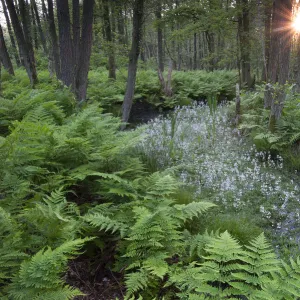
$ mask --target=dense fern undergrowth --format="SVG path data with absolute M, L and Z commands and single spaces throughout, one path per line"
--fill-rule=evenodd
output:
M 68 268 L 68 262 L 83 255 L 92 259 L 96 254 L 105 257 L 110 250 L 113 259 L 107 263 L 111 269 L 122 275 L 126 299 L 297 299 L 300 295 L 300 259 L 292 259 L 288 262 L 283 262 L 276 258 L 273 250 L 262 233 L 243 244 L 226 231 L 206 231 L 193 226 L 208 212 L 215 210 L 215 204 L 189 196 L 185 204 L 179 200 L 183 187 L 176 177 L 176 167 L 151 172 L 143 163 L 143 157 L 135 148 L 145 134 L 142 129 L 124 132 L 119 131 L 120 119 L 104 112 L 97 100 L 80 108 L 76 107 L 72 94 L 44 74 L 40 74 L 41 81 L 35 90 L 28 90 L 24 73 L 20 72 L 14 79 L 5 75 L 2 79 L 2 94 L 0 109 L 0 262 L 0 299 L 26 300 L 30 299 L 47 300 L 59 300 L 72 299 L 83 294 L 80 290 L 66 283 L 65 274 Z M 101 91 L 101 87 L 95 87 L 94 96 L 91 85 L 90 96 L 96 98 L 96 91 Z M 183 81 L 184 74 L 178 73 L 176 81 Z M 90 81 L 96 80 L 93 73 Z
M 207 99 L 212 95 L 216 95 L 219 101 L 233 99 L 235 92 L 234 87 L 238 74 L 234 71 L 216 71 L 212 73 L 201 71 L 192 71 L 184 72 L 174 71 L 172 77 L 172 87 L 174 95 L 171 97 L 167 97 L 163 94 L 156 71 L 147 69 L 143 70 L 138 71 L 135 94 L 135 101 L 145 101 L 151 104 L 155 107 L 162 109 L 191 104 L 193 99 L 202 101 Z M 107 71 L 101 69 L 92 70 L 89 74 L 89 79 L 90 83 L 88 93 L 88 97 L 90 101 L 95 101 L 100 102 L 103 108 L 109 111 L 118 112 L 118 108 L 122 103 L 125 91 L 127 75 L 127 70 L 123 69 L 118 70 L 117 81 L 107 79 Z
M 270 110 L 264 108 L 264 98 L 265 86 L 259 86 L 255 92 L 249 92 L 242 94 L 242 99 L 241 103 L 242 107 L 242 115 L 240 127 L 244 134 L 250 136 L 256 146 L 259 150 L 268 151 L 274 156 L 280 154 L 290 166 L 291 170 L 300 170 L 300 95 L 294 91 L 294 85 L 286 85 L 285 90 L 286 94 L 285 101 L 281 117 L 277 123 L 274 132 L 269 132 L 269 122 Z

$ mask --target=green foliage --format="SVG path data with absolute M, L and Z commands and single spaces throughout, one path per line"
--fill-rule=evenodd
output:
M 237 220 L 220 220 L 220 226 L 215 222 L 214 232 L 208 233 L 200 221 L 203 214 L 214 207 L 212 203 L 195 200 L 192 192 L 182 186 L 174 176 L 174 169 L 150 173 L 135 154 L 135 144 L 143 138 L 143 129 L 125 132 L 119 131 L 121 121 L 109 114 L 105 114 L 100 106 L 111 105 L 117 93 L 122 94 L 121 82 L 109 82 L 106 87 L 112 91 L 97 99 L 96 88 L 90 91 L 93 102 L 77 111 L 69 91 L 53 85 L 44 88 L 50 79 L 45 76 L 35 91 L 25 90 L 25 80 L 20 72 L 15 79 L 4 78 L 6 98 L 1 98 L 0 179 L 0 265 L 0 296 L 4 299 L 52 299 L 65 300 L 81 295 L 80 291 L 66 284 L 64 275 L 68 267 L 68 261 L 80 255 L 87 249 L 86 241 L 105 257 L 106 245 L 113 244 L 115 265 L 114 269 L 122 272 L 127 290 L 126 298 L 152 299 L 156 297 L 191 299 L 292 299 L 299 296 L 299 259 L 288 264 L 279 262 L 262 234 L 247 245 L 250 238 Z M 204 97 L 210 100 L 212 114 L 216 106 L 217 98 L 210 95 L 230 95 L 225 85 L 216 86 L 212 75 L 200 72 L 191 83 L 190 97 Z M 146 98 L 151 94 L 160 97 L 156 72 L 144 71 L 138 76 L 137 97 Z M 168 148 L 171 156 L 174 146 L 174 135 L 177 125 L 175 117 L 170 124 L 172 137 Z M 11 79 L 18 86 L 24 86 L 24 91 L 18 95 L 8 92 L 12 87 Z M 189 77 L 176 72 L 174 78 L 178 88 Z M 232 79 L 236 75 L 224 72 L 219 78 L 228 77 Z M 95 73 L 90 76 L 92 83 L 97 81 Z M 183 85 L 177 96 L 188 87 Z M 297 141 L 295 133 L 291 138 Z M 237 240 L 243 241 L 244 247 Z M 204 89 L 197 80 L 203 83 Z
M 82 294 L 77 290 L 65 285 L 63 281 L 60 279 L 60 275 L 66 270 L 68 259 L 77 256 L 79 252 L 86 240 L 78 239 L 76 240 L 66 242 L 53 250 L 49 248 L 38 252 L 29 260 L 24 261 L 20 266 L 20 270 L 13 280 L 8 290 L 8 294 L 14 299 L 22 300 L 29 299 L 42 299 L 46 300 L 59 299 L 73 299 L 74 297 Z
M 235 92 L 233 88 L 237 77 L 236 72 L 228 71 L 223 71 L 207 72 L 203 71 L 183 72 L 173 72 L 172 79 L 172 87 L 174 94 L 172 97 L 166 97 L 162 91 L 157 72 L 152 70 L 139 70 L 137 76 L 134 99 L 140 101 L 145 101 L 157 107 L 168 108 L 172 108 L 179 106 L 190 105 L 192 100 L 204 100 L 208 99 L 210 95 L 216 95 L 219 102 L 227 98 L 232 100 Z M 126 84 L 127 72 L 124 68 L 117 71 L 117 80 L 111 80 L 107 79 L 108 75 L 107 71 L 102 69 L 97 69 L 97 71 L 90 71 L 89 77 L 88 100 L 100 103 L 105 110 L 119 115 L 120 111 L 117 109 L 121 104 L 124 98 Z
M 290 162 L 294 169 L 298 169 L 300 165 L 299 150 L 300 131 L 299 133 L 300 124 L 299 120 L 300 116 L 299 101 L 299 95 L 291 92 L 293 87 L 294 86 L 285 86 L 286 94 L 287 92 L 281 117 L 276 124 L 274 133 L 269 132 L 269 123 L 270 111 L 263 108 L 264 87 L 259 87 L 257 92 L 242 95 L 242 100 L 241 102 L 243 115 L 242 116 L 242 124 L 238 127 L 245 133 L 250 133 L 253 141 L 259 150 L 267 150 L 275 153 L 279 153 Z
M 200 71 L 190 71 L 188 72 L 174 72 L 174 75 L 172 79 L 172 83 L 173 89 L 175 93 L 183 93 L 188 97 L 195 100 L 199 100 L 208 99 L 210 95 L 218 95 L 218 100 L 222 100 L 226 97 L 230 99 L 234 98 L 234 85 L 236 81 L 237 74 L 235 72 L 223 71 L 208 72 Z
M 183 268 L 179 266 L 174 268 L 171 280 L 179 289 L 178 297 L 181 299 L 270 299 L 296 299 L 299 295 L 299 277 L 299 258 L 297 261 L 291 260 L 290 265 L 280 262 L 272 251 L 263 234 L 262 234 L 243 247 L 226 231 L 216 238 L 211 237 L 208 241 L 204 251 L 207 253 L 202 256 L 203 262 L 194 262 Z
M 209 231 L 215 231 L 219 230 L 221 232 L 227 231 L 242 244 L 246 244 L 250 240 L 259 235 L 263 231 L 255 224 L 253 216 L 249 216 L 240 214 L 219 214 L 212 216 L 209 213 L 205 221 L 205 228 Z
M 140 138 L 140 132 L 119 132 L 120 121 L 107 114 L 103 114 L 97 104 L 91 105 L 78 112 L 67 109 L 73 106 L 73 97 L 69 97 L 69 91 L 51 89 L 49 91 L 37 90 L 24 93 L 12 100 L 2 99 L 3 103 L 1 112 L 2 126 L 5 137 L 1 136 L 0 147 L 1 166 L 0 177 L 0 216 L 1 220 L 0 233 L 1 237 L 0 250 L 1 258 L 0 283 L 2 296 L 11 299 L 72 299 L 81 293 L 77 290 L 66 285 L 62 278 L 67 268 L 68 260 L 80 255 L 79 250 L 88 239 L 78 239 L 86 226 L 81 217 L 87 210 L 85 197 L 90 197 L 95 200 L 100 198 L 106 201 L 113 199 L 116 203 L 133 199 L 137 192 L 138 180 L 144 173 L 143 167 L 139 159 L 131 156 L 131 150 Z
M 170 271 L 170 266 L 167 261 L 178 255 L 184 251 L 184 223 L 190 219 L 197 218 L 203 213 L 215 206 L 211 203 L 203 202 L 192 202 L 188 204 L 176 204 L 172 198 L 176 194 L 178 187 L 177 181 L 169 175 L 158 172 L 139 180 L 136 188 L 137 192 L 137 196 L 135 201 L 125 204 L 119 204 L 118 206 L 106 205 L 99 205 L 91 209 L 83 218 L 89 225 L 105 232 L 108 231 L 122 238 L 119 248 L 119 260 L 117 268 L 120 269 L 126 268 L 126 276 L 127 296 L 129 297 L 137 293 L 148 293 L 152 290 L 156 290 L 162 283 L 163 279 Z
M 35 90 L 31 90 L 28 86 L 23 86 L 19 76 L 27 76 L 18 71 L 15 78 L 9 81 L 4 81 L 4 90 L 2 94 L 3 98 L 0 98 L 0 134 L 7 134 L 9 126 L 11 126 L 13 121 L 20 121 L 27 116 L 29 118 L 34 122 L 43 118 L 54 119 L 51 121 L 61 125 L 65 117 L 73 113 L 75 106 L 75 101 L 74 97 L 68 89 L 62 88 L 55 85 L 50 85 L 49 82 L 45 83 L 41 82 L 36 88 Z M 36 116 L 36 120 L 32 118 Z

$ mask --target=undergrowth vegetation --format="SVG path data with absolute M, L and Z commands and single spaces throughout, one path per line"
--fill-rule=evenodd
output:
M 299 187 L 296 177 L 287 172 L 282 157 L 278 156 L 274 161 L 269 153 L 260 151 L 251 145 L 245 137 L 241 136 L 240 131 L 229 126 L 228 108 L 224 106 L 220 107 L 215 111 L 204 105 L 195 105 L 195 106 L 176 109 L 171 117 L 163 117 L 152 122 L 146 126 L 147 138 L 139 143 L 139 147 L 146 165 L 154 171 L 176 166 L 177 170 L 177 175 L 195 195 L 218 204 L 219 212 L 208 216 L 204 223 L 206 228 L 217 229 L 215 223 L 221 228 L 228 231 L 241 241 L 249 240 L 253 237 L 251 232 L 257 232 L 257 226 L 261 228 L 271 237 L 279 252 L 290 252 L 291 248 L 298 253 L 299 235 Z M 236 225 L 236 217 L 249 229 L 242 229 L 244 225 Z
M 83 255 L 91 260 L 95 258 L 108 259 L 105 266 L 121 276 L 125 291 L 124 299 L 295 299 L 300 296 L 300 260 L 292 258 L 288 264 L 280 261 L 262 233 L 261 227 L 272 227 L 280 222 L 283 234 L 292 229 L 288 221 L 298 213 L 293 204 L 299 190 L 297 186 L 275 171 L 282 171 L 280 161 L 274 165 L 272 160 L 264 161 L 265 167 L 258 164 L 262 154 L 245 150 L 244 141 L 238 137 L 225 125 L 228 120 L 222 109 L 212 114 L 206 106 L 177 109 L 172 118 L 162 119 L 131 131 L 120 131 L 121 120 L 103 111 L 104 102 L 111 103 L 122 90 L 118 81 L 100 87 L 95 74 L 91 73 L 90 103 L 78 108 L 69 90 L 45 76 L 34 91 L 27 88 L 28 83 L 20 72 L 14 79 L 4 76 L 0 112 L 0 265 L 0 298 L 12 300 L 62 300 L 78 298 L 84 293 L 68 281 L 67 274 L 70 260 L 80 259 Z M 137 87 L 142 98 L 156 92 L 146 70 L 139 75 Z M 256 222 L 245 215 L 244 228 L 224 214 L 224 210 L 238 214 L 247 211 L 252 215 L 261 213 L 266 223 Z M 196 78 L 188 97 L 210 97 L 207 90 L 199 85 Z M 178 88 L 187 79 L 185 73 L 176 73 L 174 77 Z M 214 91 L 215 95 L 229 92 L 230 85 L 220 84 L 220 89 Z M 214 84 L 209 75 L 206 79 L 206 85 Z M 103 88 L 111 91 L 98 96 Z M 197 79 L 205 75 L 199 72 Z
M 242 107 L 242 123 L 240 127 L 244 134 L 249 134 L 258 149 L 265 151 L 269 151 L 273 155 L 279 154 L 284 157 L 286 161 L 290 163 L 291 168 L 300 170 L 300 99 L 300 95 L 294 92 L 294 86 L 286 86 L 286 95 L 283 109 L 281 117 L 276 124 L 274 133 L 269 131 L 269 122 L 270 110 L 264 108 L 264 93 L 265 87 L 259 87 L 256 92 L 250 92 L 243 94 L 241 103 Z
M 192 100 L 205 101 L 212 95 L 217 96 L 220 101 L 233 99 L 235 94 L 234 85 L 237 78 L 236 72 L 232 71 L 219 71 L 211 72 L 199 71 L 179 72 L 173 71 L 172 84 L 174 95 L 171 97 L 167 97 L 163 94 L 158 77 L 157 72 L 153 70 L 139 70 L 137 74 L 137 79 L 134 99 L 145 101 L 151 104 L 155 107 L 170 108 L 176 107 L 174 106 L 191 104 Z M 125 68 L 117 71 L 117 81 L 107 79 L 107 71 L 103 69 L 98 70 L 94 70 L 89 73 L 89 82 L 88 97 L 90 101 L 97 101 L 107 110 L 111 111 L 114 106 L 119 107 L 122 103 L 124 97 L 127 75 Z M 113 112 L 118 113 L 117 108 Z

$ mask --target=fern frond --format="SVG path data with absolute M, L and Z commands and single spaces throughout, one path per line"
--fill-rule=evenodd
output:
M 163 175 L 159 172 L 158 172 L 151 174 L 143 184 L 144 187 L 145 185 L 147 195 L 150 199 L 154 197 L 154 199 L 158 197 L 167 197 L 175 193 L 178 187 L 178 182 L 175 178 L 170 175 Z
M 161 253 L 152 257 L 147 258 L 143 263 L 143 267 L 147 270 L 153 275 L 158 277 L 162 279 L 167 273 L 169 269 L 167 262 L 164 260 L 168 258 L 168 255 L 163 253 Z
M 194 217 L 198 217 L 203 213 L 207 211 L 211 208 L 216 207 L 216 205 L 212 203 L 208 202 L 192 202 L 186 205 L 174 205 L 174 208 L 177 210 L 182 212 L 182 215 L 180 216 L 184 221 L 188 219 L 192 219 Z
M 148 284 L 150 279 L 148 273 L 145 271 L 139 271 L 141 272 L 137 272 L 126 275 L 125 279 L 127 290 L 127 295 L 126 293 L 127 299 L 135 293 L 139 291 L 144 289 Z
M 186 244 L 189 250 L 189 256 L 192 257 L 194 256 L 195 253 L 200 259 L 202 257 L 204 253 L 204 249 L 207 244 L 211 242 L 213 238 L 217 238 L 219 236 L 219 232 L 214 233 L 214 232 L 209 233 L 206 230 L 204 234 L 199 234 L 194 236 L 190 236 L 188 240 L 187 238 Z
M 51 291 L 39 291 L 41 292 L 34 290 L 15 290 L 10 293 L 10 295 L 14 298 L 12 299 L 21 300 L 29 299 L 38 300 L 71 300 L 75 298 L 77 296 L 83 296 L 84 294 L 78 290 L 70 287 L 69 286 L 65 286 L 63 287 L 57 287 L 55 290 Z
M 79 254 L 82 247 L 89 239 L 76 239 L 78 240 L 68 241 L 52 251 L 50 248 L 42 250 L 35 254 L 30 260 L 24 261 L 21 265 L 20 270 L 13 280 L 8 289 L 8 294 L 12 296 L 15 299 L 25 300 L 30 299 L 51 299 L 47 297 L 53 296 L 58 297 L 59 295 L 64 299 L 71 299 L 72 295 L 79 295 L 80 293 L 71 289 L 67 286 L 64 286 L 62 279 L 60 277 L 65 270 L 67 266 L 68 259 L 72 258 Z
M 99 228 L 99 230 L 110 231 L 115 234 L 116 230 L 120 232 L 121 236 L 124 236 L 126 231 L 127 231 L 127 227 L 126 224 L 119 222 L 116 220 L 111 219 L 111 218 L 100 213 L 94 213 L 96 214 L 91 214 L 85 215 L 82 219 L 89 224 L 94 227 Z
M 282 267 L 279 273 L 273 273 L 274 281 L 269 284 L 269 285 L 264 287 L 264 291 L 265 290 L 271 289 L 270 285 L 276 286 L 277 288 L 286 299 L 290 298 L 291 299 L 299 298 L 300 296 L 300 259 L 299 257 L 295 260 L 291 258 L 289 264 L 282 261 Z
M 298 133 L 293 134 L 290 139 L 290 144 L 294 144 L 295 142 L 299 141 L 300 137 L 300 132 L 296 132 Z

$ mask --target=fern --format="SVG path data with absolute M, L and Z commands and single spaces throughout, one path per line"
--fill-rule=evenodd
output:
M 271 279 L 271 273 L 279 271 L 279 262 L 276 257 L 270 245 L 266 240 L 263 234 L 262 234 L 254 240 L 250 242 L 249 246 L 246 245 L 247 251 L 243 260 L 245 264 L 240 266 L 240 269 L 244 271 L 233 274 L 241 282 L 233 282 L 232 285 L 240 290 L 241 294 L 250 297 L 255 296 L 256 292 L 261 290 L 265 284 L 269 283 Z
M 296 260 L 290 259 L 290 265 L 282 261 L 280 271 L 272 274 L 273 280 L 264 286 L 264 291 L 271 291 L 275 294 L 277 294 L 279 299 L 280 296 L 285 299 L 296 299 L 300 297 L 300 260 L 299 256 Z
M 196 217 L 214 205 L 206 203 L 192 203 L 188 205 L 174 205 L 172 200 L 163 197 L 158 203 L 156 198 L 148 200 L 148 193 L 146 194 L 147 200 L 144 204 L 147 207 L 143 207 L 143 202 L 138 206 L 133 207 L 135 223 L 129 229 L 126 245 L 124 257 L 127 261 L 127 270 L 144 270 L 144 274 L 148 274 L 149 281 L 156 285 L 164 279 L 170 272 L 170 265 L 166 262 L 184 251 L 184 232 L 180 230 L 186 220 L 193 217 Z M 157 185 L 153 184 L 152 188 L 157 190 Z M 132 291 L 128 290 L 128 296 L 131 296 Z M 175 187 L 171 182 L 170 187 Z M 151 204 L 155 201 L 155 205 Z
M 68 259 L 69 259 L 79 254 L 79 251 L 88 239 L 77 239 L 77 240 L 66 242 L 54 250 L 48 249 L 40 251 L 29 260 L 25 261 L 21 264 L 20 270 L 9 287 L 8 294 L 15 299 L 21 300 L 24 299 L 43 299 L 48 300 L 57 299 L 64 300 L 71 299 L 76 296 L 82 294 L 78 291 L 66 286 L 60 278 L 60 275 L 66 270 Z
M 154 197 L 154 198 L 161 197 L 166 197 L 175 193 L 178 187 L 178 183 L 171 175 L 162 176 L 159 172 L 151 174 L 148 179 L 143 183 L 146 188 L 147 197 L 151 198 Z
M 20 243 L 22 246 L 22 232 L 20 228 L 10 214 L 0 207 L 0 259 L 1 273 L 0 280 L 0 284 L 5 282 L 9 277 L 9 280 L 12 276 L 18 269 L 21 262 L 29 256 L 20 248 Z
M 298 133 L 294 133 L 291 137 L 290 140 L 290 144 L 294 144 L 296 142 L 300 140 L 300 132 L 296 132 Z
M 174 208 L 180 212 L 181 212 L 181 214 L 180 218 L 181 218 L 185 221 L 189 219 L 191 219 L 195 217 L 199 217 L 202 214 L 206 212 L 210 209 L 216 206 L 212 203 L 208 202 L 192 202 L 186 205 L 175 205 Z
M 201 248 L 203 248 L 203 240 L 207 239 L 207 244 L 205 247 L 206 255 L 201 250 L 198 257 L 205 260 L 203 263 L 198 262 L 193 262 L 183 268 L 177 266 L 172 268 L 170 281 L 178 287 L 180 291 L 178 295 L 180 299 L 213 299 L 251 299 L 256 300 L 271 299 L 275 300 L 288 299 L 298 299 L 300 291 L 299 279 L 300 277 L 300 258 L 295 261 L 291 259 L 290 264 L 282 263 L 277 259 L 269 244 L 266 240 L 263 233 L 244 247 L 243 247 L 226 232 L 216 238 L 211 237 L 207 237 L 194 236 L 195 240 L 193 248 L 200 242 Z
M 110 217 L 105 215 L 102 213 L 95 211 L 97 212 L 91 212 L 87 214 L 82 219 L 93 227 L 98 228 L 100 229 L 98 230 L 111 231 L 111 233 L 120 232 L 121 236 L 124 236 L 126 231 L 127 231 L 127 225 L 123 223 L 116 220 L 111 219 Z M 99 206 L 97 206 L 98 210 Z
M 128 295 L 132 295 L 137 292 L 147 287 L 149 283 L 149 275 L 144 271 L 139 271 L 141 272 L 137 272 L 129 274 L 126 277 L 126 283 L 128 294 Z M 130 296 L 128 296 L 124 299 L 129 299 Z

